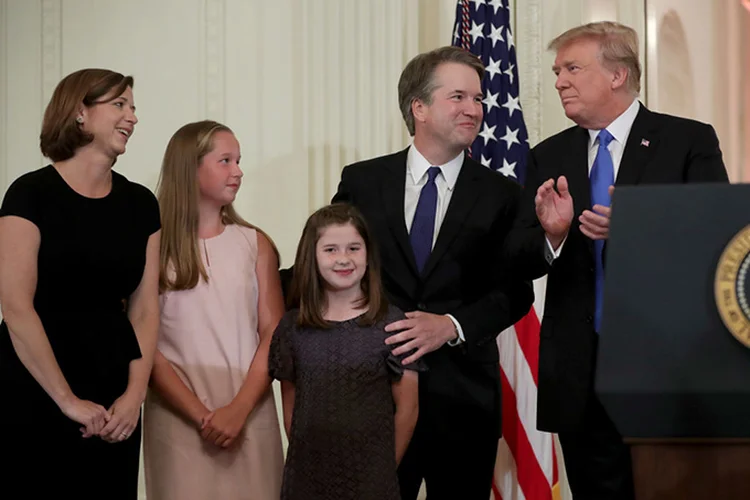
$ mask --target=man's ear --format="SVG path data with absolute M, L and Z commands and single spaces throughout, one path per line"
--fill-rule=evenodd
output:
M 613 90 L 617 90 L 622 87 L 627 85 L 627 80 L 629 73 L 628 68 L 623 66 L 615 68 L 612 72 L 611 87 Z
M 428 106 L 422 100 L 418 99 L 414 99 L 411 104 L 412 113 L 414 116 L 415 121 L 424 122 Z

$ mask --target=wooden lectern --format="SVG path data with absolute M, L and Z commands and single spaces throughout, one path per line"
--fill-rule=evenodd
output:
M 605 295 L 596 374 L 596 390 L 602 403 L 631 447 L 637 500 L 750 500 L 750 185 L 691 184 L 679 185 L 619 187 L 615 189 L 610 237 L 605 249 Z

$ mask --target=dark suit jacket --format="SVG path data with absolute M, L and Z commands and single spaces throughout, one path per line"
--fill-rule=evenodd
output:
M 527 313 L 533 301 L 532 284 L 516 279 L 501 257 L 501 251 L 516 214 L 521 187 L 503 176 L 482 166 L 467 156 L 460 171 L 451 200 L 432 253 L 421 275 L 417 271 L 405 223 L 404 206 L 407 150 L 344 167 L 338 191 L 333 201 L 346 201 L 355 205 L 363 213 L 380 250 L 383 283 L 391 303 L 404 311 L 420 310 L 438 314 L 452 313 L 462 327 L 467 342 L 455 348 L 447 345 L 425 356 L 429 371 L 420 375 L 420 422 L 437 431 L 490 433 L 496 437 L 500 435 L 500 384 L 496 336 Z
M 292 267 L 279 270 L 283 296 L 286 302 L 288 299 L 291 288 L 291 283 L 293 275 L 293 265 Z M 289 304 L 286 304 L 287 310 L 291 308 Z
M 542 319 L 538 384 L 538 427 L 542 430 L 556 432 L 580 430 L 584 410 L 593 393 L 598 337 L 593 327 L 594 301 L 594 271 L 593 242 L 579 231 L 578 218 L 583 210 L 591 207 L 588 168 L 589 132 L 581 127 L 572 127 L 544 141 L 532 149 L 529 156 L 526 185 L 519 214 L 507 247 L 508 255 L 527 279 L 535 279 L 548 274 L 544 314 Z M 712 127 L 692 120 L 651 112 L 642 103 L 626 143 L 615 185 L 715 182 L 727 182 L 727 175 L 716 135 Z M 561 174 L 566 176 L 574 204 L 575 213 L 572 227 L 560 255 L 550 266 L 545 257 L 545 234 L 535 214 L 534 196 L 539 185 L 551 177 L 557 179 Z

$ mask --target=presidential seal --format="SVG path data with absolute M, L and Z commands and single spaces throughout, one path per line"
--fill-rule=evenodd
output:
M 748 299 L 750 290 L 750 224 L 742 230 L 732 239 L 723 252 L 719 260 L 716 272 L 714 289 L 716 302 L 719 314 L 724 324 L 732 335 L 750 349 L 750 303 Z

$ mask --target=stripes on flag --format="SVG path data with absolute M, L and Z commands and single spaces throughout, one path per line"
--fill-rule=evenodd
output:
M 537 311 L 543 311 L 544 279 L 535 282 L 536 302 L 527 316 L 498 336 L 502 393 L 503 436 L 498 450 L 493 487 L 493 494 L 496 500 L 555 500 L 558 477 L 553 435 L 536 430 L 537 382 L 540 326 Z M 485 75 L 482 83 L 484 110 L 484 118 L 481 130 L 471 149 L 471 156 L 483 164 L 522 184 L 525 180 L 525 164 L 529 149 L 527 132 L 520 104 L 516 54 L 510 22 L 509 0 L 457 0 L 453 45 L 460 46 L 478 56 L 485 66 Z

